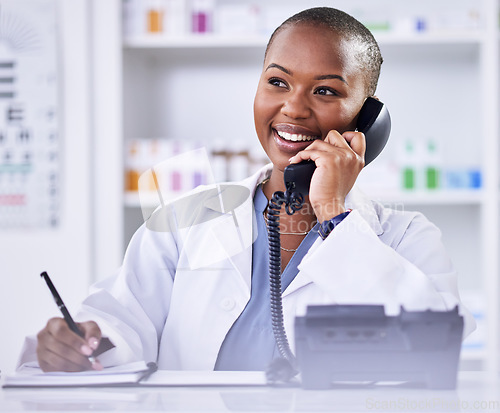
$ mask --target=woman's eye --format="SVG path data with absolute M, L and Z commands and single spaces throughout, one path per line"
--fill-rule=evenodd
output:
M 271 84 L 271 85 L 283 88 L 286 88 L 287 86 L 285 82 L 280 79 L 276 78 L 272 78 L 270 79 L 269 80 L 269 84 Z
M 316 89 L 315 93 L 321 95 L 330 95 L 335 96 L 339 94 L 333 89 L 326 87 L 321 87 L 317 89 Z

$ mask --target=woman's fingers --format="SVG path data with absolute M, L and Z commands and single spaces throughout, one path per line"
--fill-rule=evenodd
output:
M 89 322 L 78 324 L 84 334 L 88 334 L 91 338 L 86 340 L 70 330 L 64 319 L 60 318 L 54 318 L 49 320 L 45 328 L 38 333 L 37 355 L 39 364 L 43 371 L 79 371 L 91 369 L 98 369 L 102 368 L 98 362 L 92 363 L 89 359 L 95 349 L 93 347 L 97 348 L 101 335 L 100 330 L 95 322 Z
M 366 142 L 365 135 L 361 132 L 345 132 L 342 136 L 349 145 L 352 150 L 359 156 L 363 158 L 365 154 L 366 148 Z

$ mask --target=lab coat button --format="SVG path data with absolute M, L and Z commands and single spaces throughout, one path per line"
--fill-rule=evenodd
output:
M 220 305 L 222 309 L 226 311 L 230 311 L 235 307 L 235 303 L 234 299 L 228 297 L 221 300 Z

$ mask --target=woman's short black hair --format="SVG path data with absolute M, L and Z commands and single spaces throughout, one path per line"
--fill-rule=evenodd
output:
M 367 74 L 366 91 L 368 96 L 373 96 L 376 90 L 381 67 L 383 60 L 379 47 L 372 33 L 361 23 L 353 17 L 346 13 L 337 9 L 328 7 L 317 7 L 304 10 L 292 16 L 282 23 L 272 34 L 266 48 L 266 55 L 276 35 L 284 29 L 289 26 L 297 24 L 309 24 L 322 26 L 330 29 L 356 45 L 353 49 L 360 66 Z

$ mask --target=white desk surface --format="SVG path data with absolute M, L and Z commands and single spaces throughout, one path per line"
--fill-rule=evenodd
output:
M 486 412 L 500 412 L 500 379 L 481 372 L 460 372 L 457 389 L 450 391 L 439 391 L 388 387 L 378 388 L 369 387 L 355 388 L 338 387 L 330 390 L 304 390 L 299 388 L 275 387 L 153 387 L 146 388 L 132 387 L 46 389 L 1 389 L 0 394 L 0 412 L 31 412 L 35 411 L 54 412 L 102 412 L 106 411 L 131 412 L 165 411 L 170 412 L 303 412 Z

